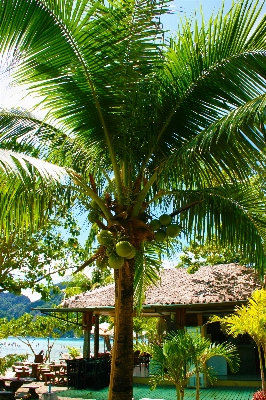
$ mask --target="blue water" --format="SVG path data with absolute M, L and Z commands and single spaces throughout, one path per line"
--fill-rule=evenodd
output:
M 58 339 L 55 340 L 50 338 L 49 339 L 45 338 L 30 338 L 28 339 L 31 344 L 35 354 L 39 354 L 42 349 L 45 355 L 49 346 L 52 346 L 50 361 L 58 361 L 63 355 L 68 353 L 67 347 L 74 347 L 78 349 L 82 356 L 83 344 L 83 339 L 70 338 Z M 29 354 L 28 361 L 31 362 L 34 360 L 34 355 L 30 348 L 24 343 L 15 337 L 7 337 L 9 338 L 0 340 L 0 357 L 4 356 L 8 354 Z M 99 347 L 99 352 L 103 352 L 105 349 L 104 344 L 104 340 L 100 338 Z M 90 347 L 92 354 L 94 350 L 94 341 L 91 337 Z M 26 340 L 23 338 L 24 342 Z

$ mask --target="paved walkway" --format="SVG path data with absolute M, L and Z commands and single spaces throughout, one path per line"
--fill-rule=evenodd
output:
M 252 400 L 252 394 L 260 388 L 250 387 L 211 387 L 206 389 L 201 389 L 200 396 L 200 400 Z M 108 387 L 98 391 L 94 391 L 89 389 L 83 390 L 68 389 L 64 386 L 51 386 L 51 392 L 60 400 L 71 400 L 75 399 L 94 400 L 107 400 L 108 396 Z M 149 399 L 172 400 L 176 400 L 176 392 L 174 386 L 158 386 L 155 391 L 151 391 L 148 385 L 140 384 L 134 384 L 133 394 L 134 400 Z M 48 393 L 48 386 L 45 386 L 43 382 L 35 382 L 39 387 L 36 391 L 38 394 L 40 399 L 42 399 L 42 394 Z M 187 388 L 185 391 L 185 400 L 195 400 L 195 389 Z M 22 387 L 18 391 L 27 393 L 28 389 Z M 53 396 L 47 396 L 54 400 Z
M 252 394 L 258 389 L 254 388 L 232 387 L 210 387 L 212 388 L 202 389 L 200 393 L 200 400 L 252 400 Z M 134 385 L 133 396 L 135 400 L 140 400 L 144 398 L 152 399 L 175 400 L 176 398 L 176 393 L 175 388 L 171 386 L 159 387 L 154 391 L 151 391 L 147 385 Z M 81 390 L 66 390 L 62 391 L 58 388 L 53 388 L 56 392 L 57 395 L 60 400 L 64 400 L 71 399 L 71 400 L 80 398 L 88 400 L 107 400 L 108 394 L 108 387 L 99 391 Z M 185 394 L 185 400 L 195 399 L 195 389 L 186 389 Z

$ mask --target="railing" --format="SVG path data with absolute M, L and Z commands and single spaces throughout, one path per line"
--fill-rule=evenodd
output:
M 78 389 L 90 389 L 99 390 L 109 385 L 110 377 L 110 358 L 101 357 L 99 358 L 94 358 L 71 360 L 66 360 L 67 364 L 67 384 L 68 388 L 71 387 Z

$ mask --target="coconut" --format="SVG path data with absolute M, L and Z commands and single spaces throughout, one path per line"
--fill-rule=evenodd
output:
M 130 242 L 126 241 L 121 241 L 116 244 L 116 252 L 119 256 L 128 258 L 126 257 L 133 251 L 134 247 L 131 244 Z
M 107 257 L 111 256 L 111 255 L 114 251 L 114 243 L 113 245 L 107 246 L 106 251 L 106 255 Z
M 91 223 L 95 223 L 99 218 L 99 214 L 95 211 L 97 210 L 91 210 L 88 215 L 88 219 Z
M 161 228 L 161 224 L 159 220 L 155 219 L 151 221 L 149 225 L 152 230 L 155 231 L 156 231 Z
M 113 237 L 112 232 L 111 232 L 107 230 L 103 230 L 96 236 L 99 243 L 103 245 L 110 245 L 113 241 Z
M 108 258 L 108 263 L 111 268 L 115 269 L 119 269 L 123 267 L 124 263 L 124 259 L 125 258 L 121 257 L 115 253 L 114 253 L 109 257 Z
M 171 224 L 172 218 L 171 216 L 167 214 L 164 214 L 159 217 L 159 222 L 160 222 L 162 226 L 169 226 L 167 225 Z
M 103 270 L 104 269 L 107 267 L 108 263 L 108 259 L 109 258 L 105 257 L 101 259 L 100 258 L 96 260 L 96 264 L 98 268 Z
M 136 249 L 132 246 L 132 250 L 128 256 L 127 255 L 126 259 L 130 259 L 134 258 L 136 253 Z
M 166 232 L 168 236 L 172 237 L 176 237 L 180 233 L 181 229 L 179 225 L 177 224 L 171 224 L 166 227 Z
M 163 242 L 165 240 L 166 236 L 166 232 L 164 230 L 160 229 L 155 233 L 155 240 L 159 242 Z

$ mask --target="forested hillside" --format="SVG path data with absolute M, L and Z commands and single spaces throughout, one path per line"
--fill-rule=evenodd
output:
M 9 320 L 13 318 L 18 318 L 26 313 L 37 313 L 33 311 L 32 312 L 32 308 L 41 307 L 53 307 L 61 302 L 62 298 L 62 294 L 57 295 L 52 297 L 50 301 L 46 302 L 42 300 L 38 300 L 33 302 L 25 295 L 19 295 L 19 296 L 9 293 L 0 293 L 0 319 L 5 317 Z

